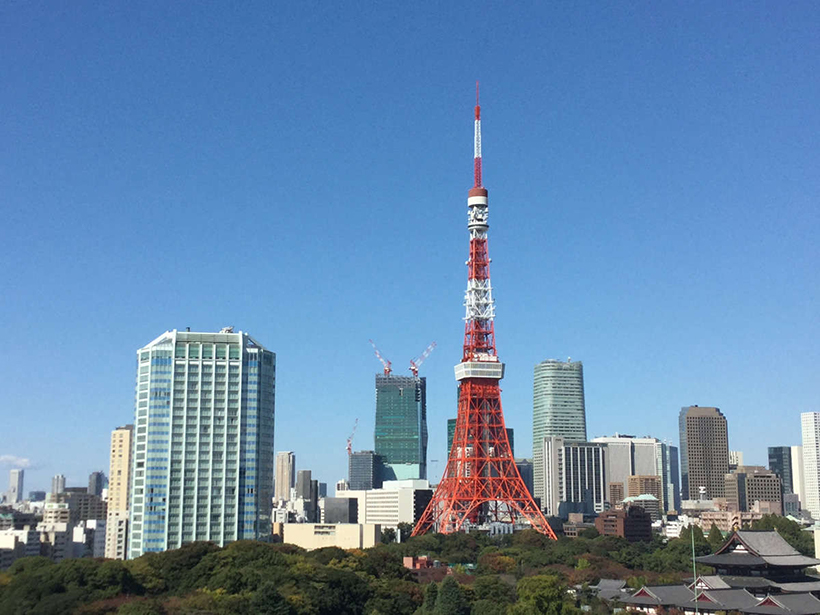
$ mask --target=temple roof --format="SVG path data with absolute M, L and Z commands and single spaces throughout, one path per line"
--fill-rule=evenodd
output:
M 763 531 L 741 530 L 732 534 L 726 542 L 715 554 L 696 558 L 698 562 L 713 566 L 746 566 L 750 567 L 761 566 L 807 567 L 820 564 L 819 560 L 802 555 L 775 531 Z

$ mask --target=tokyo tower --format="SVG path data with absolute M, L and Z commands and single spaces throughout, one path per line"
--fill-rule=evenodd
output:
M 463 354 L 461 361 L 455 367 L 455 377 L 459 384 L 458 413 L 453 441 L 444 473 L 432 499 L 413 530 L 413 536 L 432 531 L 451 533 L 492 522 L 512 523 L 521 526 L 527 525 L 552 539 L 556 538 L 545 517 L 535 504 L 522 479 L 513 458 L 505 426 L 501 403 L 499 382 L 504 374 L 504 365 L 497 357 L 494 334 L 494 303 L 490 280 L 487 235 L 488 227 L 488 193 L 482 182 L 481 133 L 480 111 L 477 85 L 476 92 L 474 147 L 474 185 L 468 193 L 468 221 L 469 241 L 468 282 L 464 304 L 466 308 Z

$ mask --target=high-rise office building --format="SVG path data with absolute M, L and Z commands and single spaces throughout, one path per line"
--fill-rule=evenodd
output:
M 10 472 L 10 478 L 9 489 L 7 495 L 7 501 L 11 503 L 17 503 L 23 500 L 24 469 L 12 469 Z
M 348 489 L 353 490 L 367 490 L 380 488 L 382 484 L 382 458 L 373 451 L 360 451 L 352 453 L 349 457 Z
M 131 491 L 133 464 L 132 453 L 134 426 L 129 424 L 113 430 L 111 436 L 107 517 L 106 524 L 105 557 L 113 559 L 126 559 L 128 552 L 127 544 L 129 517 L 129 498 Z
M 235 333 L 230 326 L 217 333 L 168 331 L 137 352 L 138 363 L 133 478 L 129 535 L 129 558 L 177 547 L 190 542 L 205 540 L 221 545 L 240 539 L 261 539 L 270 535 L 274 474 L 274 423 L 275 355 L 246 333 Z
M 729 468 L 731 472 L 741 466 L 744 466 L 744 457 L 742 451 L 733 451 L 729 450 Z
M 802 508 L 805 501 L 805 482 L 803 456 L 803 450 L 802 445 L 791 446 L 791 458 L 792 488 L 793 492 L 797 496 Z
M 531 497 L 533 493 L 533 463 L 532 459 L 521 458 L 523 459 L 515 459 L 515 463 L 521 477 Z
M 679 510 L 679 481 L 677 448 L 652 437 L 636 437 L 617 433 L 613 436 L 593 438 L 593 442 L 606 443 L 608 448 L 608 474 L 610 483 L 620 483 L 628 491 L 630 476 L 655 476 L 660 479 L 661 489 L 659 493 L 650 492 L 657 497 L 663 511 Z M 613 506 L 616 502 L 610 502 Z
M 375 452 L 384 459 L 384 480 L 427 479 L 427 450 L 428 436 L 426 412 L 426 378 L 376 374 Z
M 279 451 L 276 456 L 275 494 L 274 498 L 277 504 L 290 500 L 290 494 L 291 490 L 295 485 L 296 467 L 295 454 L 290 451 Z
M 88 493 L 93 495 L 102 496 L 103 490 L 106 486 L 106 477 L 103 471 L 95 471 L 90 474 L 89 477 Z
M 699 497 L 699 488 L 704 486 L 706 499 L 724 497 L 725 487 L 724 477 L 729 471 L 728 427 L 726 418 L 717 407 L 688 406 L 681 409 L 679 417 L 680 439 L 680 464 L 683 499 L 695 499 Z
M 794 493 L 792 485 L 792 446 L 779 446 L 775 447 L 768 447 L 768 468 L 780 478 L 783 493 Z
M 660 476 L 654 475 L 633 475 L 628 478 L 627 491 L 627 497 L 635 497 L 646 494 L 654 496 L 659 502 L 663 502 L 663 487 Z
M 59 494 L 65 492 L 65 482 L 66 480 L 64 475 L 59 474 L 52 477 L 51 490 L 50 494 Z
M 534 371 L 533 402 L 533 440 L 534 498 L 540 498 L 544 507 L 545 503 L 544 446 L 544 437 L 561 437 L 567 442 L 586 442 L 586 427 L 583 370 L 582 362 L 547 360 L 535 366 Z
M 739 466 L 725 476 L 725 498 L 730 511 L 748 511 L 757 502 L 768 503 L 768 510 L 772 510 L 776 514 L 782 514 L 781 480 L 776 473 L 761 466 Z
M 801 414 L 804 497 L 802 507 L 809 512 L 814 519 L 820 519 L 820 412 L 807 412 Z
M 545 478 L 545 496 L 540 502 L 545 515 L 567 517 L 569 513 L 576 512 L 590 514 L 602 512 L 606 509 L 608 476 L 607 474 L 608 458 L 607 444 L 595 442 L 569 442 L 559 437 L 546 437 L 543 441 L 542 457 L 544 467 L 542 471 Z

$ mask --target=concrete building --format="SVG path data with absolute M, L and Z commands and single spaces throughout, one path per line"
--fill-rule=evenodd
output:
M 815 520 L 820 519 L 820 413 L 816 412 L 801 413 L 802 440 L 803 476 L 805 490 L 803 504 L 803 508 L 807 510 Z
M 646 493 L 635 496 L 630 496 L 625 498 L 622 503 L 622 508 L 626 509 L 637 506 L 643 509 L 649 515 L 652 522 L 660 521 L 661 515 L 660 501 L 656 496 Z
M 546 477 L 544 497 L 541 501 L 542 510 L 546 516 L 559 516 L 565 519 L 572 511 L 589 515 L 602 512 L 606 509 L 608 477 L 607 479 L 608 457 L 607 444 L 594 442 L 568 442 L 559 437 L 545 437 L 542 444 L 542 452 L 540 456 L 543 460 L 542 475 Z
M 357 506 L 359 523 L 378 524 L 384 528 L 390 527 L 395 529 L 399 523 L 407 523 L 414 525 L 418 521 L 432 497 L 433 492 L 427 480 L 403 480 L 401 481 L 385 481 L 381 489 L 367 490 L 351 490 L 337 494 L 337 497 L 350 498 L 355 498 L 358 502 Z
M 40 546 L 39 535 L 33 527 L 28 527 L 24 529 L 8 529 L 0 530 L 0 570 L 4 570 L 11 566 L 16 560 L 25 557 L 34 557 L 40 555 Z
M 42 523 L 47 525 L 60 524 L 64 524 L 68 527 L 71 521 L 71 511 L 67 502 L 47 502 L 44 506 Z
M 64 475 L 59 474 L 52 477 L 51 490 L 50 494 L 58 494 L 62 493 L 65 489 L 65 484 L 66 480 Z
M 661 492 L 656 495 L 661 503 L 662 510 L 666 511 L 677 510 L 680 505 L 680 483 L 678 471 L 678 449 L 656 438 L 648 437 L 637 437 L 617 433 L 613 436 L 593 438 L 593 442 L 607 443 L 609 460 L 608 473 L 609 481 L 622 484 L 627 489 L 630 476 L 658 476 Z
M 10 472 L 10 476 L 9 489 L 7 493 L 7 501 L 12 504 L 15 504 L 21 502 L 23 498 L 24 473 L 24 469 L 12 469 Z
M 601 513 L 595 520 L 595 527 L 601 535 L 622 537 L 632 542 L 637 541 L 648 541 L 652 540 L 651 517 L 642 507 L 633 506 L 627 509 L 609 510 Z
M 624 483 L 620 482 L 609 482 L 609 502 L 612 507 L 618 507 L 623 501 L 626 496 L 625 493 Z
M 427 452 L 428 436 L 426 406 L 426 378 L 409 377 L 377 374 L 375 378 L 376 396 L 375 441 L 375 453 L 384 459 L 383 480 L 427 479 Z
M 743 459 L 743 451 L 729 451 L 729 468 L 730 472 L 736 469 L 741 466 L 745 466 Z
M 57 563 L 74 557 L 73 534 L 70 524 L 66 523 L 51 523 L 43 522 L 37 525 L 36 530 L 39 535 L 40 555 L 48 558 Z
M 756 502 L 760 503 L 765 506 L 775 514 L 782 514 L 782 496 L 780 479 L 776 473 L 761 466 L 738 466 L 735 470 L 725 476 L 725 497 L 728 510 L 745 512 L 750 510 Z
M 682 498 L 687 501 L 699 493 L 699 487 L 705 487 L 706 497 L 710 499 L 724 497 L 725 487 L 724 477 L 729 471 L 728 427 L 726 419 L 717 407 L 709 407 L 690 406 L 682 408 L 679 417 L 680 439 L 680 466 L 682 477 Z
M 628 477 L 628 484 L 627 493 L 628 497 L 635 497 L 646 494 L 651 495 L 662 505 L 664 492 L 661 481 L 661 477 L 654 475 L 638 475 Z
M 274 425 L 275 355 L 246 333 L 227 327 L 216 333 L 169 330 L 136 352 L 138 361 L 133 482 L 128 546 L 129 558 L 178 547 L 194 541 L 211 541 L 221 546 L 240 539 L 258 540 L 270 537 L 274 476 Z
M 86 487 L 68 487 L 63 493 L 56 496 L 56 503 L 67 503 L 70 513 L 70 525 L 73 526 L 82 521 L 93 520 L 98 520 L 105 521 L 107 517 L 107 503 L 98 495 L 89 494 Z
M 327 524 L 335 524 L 342 523 L 346 524 L 353 523 L 358 523 L 358 498 L 330 497 L 325 497 L 323 501 L 322 517 L 321 522 Z
M 515 459 L 515 462 L 521 477 L 531 496 L 533 495 L 533 474 L 534 468 L 532 459 Z
M 377 524 L 344 524 L 288 523 L 274 525 L 274 533 L 281 533 L 283 542 L 301 547 L 310 550 L 333 546 L 345 549 L 364 549 L 373 547 L 381 541 L 381 527 Z
M 105 557 L 113 559 L 126 559 L 128 552 L 127 546 L 129 511 L 129 496 L 131 491 L 133 460 L 132 453 L 134 425 L 126 425 L 112 430 L 111 438 L 107 508 L 105 548 Z
M 803 450 L 802 445 L 791 446 L 792 491 L 798 496 L 799 504 L 802 509 L 805 501 L 805 478 L 803 458 Z
M 107 480 L 103 471 L 95 471 L 90 474 L 89 477 L 88 493 L 94 495 L 101 496 L 103 495 L 103 491 L 107 486 Z
M 534 366 L 533 397 L 533 495 L 542 501 L 542 508 L 547 500 L 544 469 L 544 437 L 560 437 L 566 442 L 585 442 L 587 438 L 583 373 L 582 362 L 547 360 Z
M 291 489 L 295 486 L 296 468 L 295 454 L 291 451 L 281 451 L 277 453 L 276 460 L 275 492 L 274 499 L 277 503 L 287 502 L 290 498 Z
M 383 458 L 372 451 L 360 451 L 352 453 L 348 458 L 348 488 L 354 490 L 363 490 L 376 489 L 381 487 L 384 462 Z
M 90 520 L 86 521 L 82 521 L 72 528 L 74 557 L 90 557 L 99 558 L 105 556 L 106 538 L 106 520 Z

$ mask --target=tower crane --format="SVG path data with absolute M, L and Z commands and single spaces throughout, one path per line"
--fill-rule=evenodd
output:
M 418 374 L 419 368 L 424 361 L 430 354 L 437 345 L 435 341 L 433 341 L 418 358 L 410 360 L 410 366 L 409 368 L 415 378 L 418 378 Z
M 352 455 L 352 440 L 358 425 L 358 418 L 356 418 L 351 432 L 347 439 L 346 449 L 349 456 Z
M 384 369 L 384 375 L 389 376 L 392 371 L 392 365 L 391 361 L 384 359 L 379 350 L 371 338 L 369 341 L 375 352 L 376 356 L 382 364 Z

